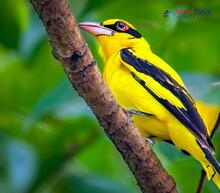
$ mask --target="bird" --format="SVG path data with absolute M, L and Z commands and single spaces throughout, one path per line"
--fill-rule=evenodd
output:
M 206 173 L 209 180 L 212 179 L 220 190 L 220 165 L 215 157 L 215 150 L 211 141 L 211 137 L 220 121 L 220 111 L 219 107 L 214 107 L 195 100 L 191 95 L 179 74 L 169 65 L 152 51 L 148 42 L 134 26 L 126 21 L 121 19 L 108 19 L 101 23 L 97 22 L 83 22 L 78 24 L 79 27 L 96 37 L 100 45 L 100 53 L 104 60 L 103 78 L 109 87 L 120 106 L 130 113 L 133 121 L 143 136 L 149 139 L 153 139 L 165 141 L 175 145 L 179 149 L 189 154 L 199 161 Z

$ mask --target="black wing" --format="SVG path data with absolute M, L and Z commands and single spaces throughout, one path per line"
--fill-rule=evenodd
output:
M 156 81 L 162 86 L 167 89 L 175 96 L 180 100 L 183 105 L 184 105 L 185 109 L 177 107 L 173 105 L 167 100 L 160 97 L 152 91 L 142 79 L 135 74 L 135 71 L 131 73 L 135 80 L 141 84 L 146 90 L 172 114 L 193 133 L 200 145 L 210 149 L 212 151 L 214 151 L 214 148 L 207 133 L 207 130 L 202 119 L 201 118 L 195 106 L 194 102 L 192 98 L 185 88 L 180 85 L 167 73 L 161 69 L 149 62 L 145 60 L 139 58 L 135 56 L 127 49 L 122 49 L 120 52 L 122 60 L 133 67 L 137 71 L 151 77 Z

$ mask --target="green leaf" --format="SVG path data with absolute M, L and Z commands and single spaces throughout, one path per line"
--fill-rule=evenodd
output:
M 36 15 L 35 13 L 35 17 L 31 17 L 29 27 L 28 25 L 28 29 L 23 32 L 21 37 L 20 40 L 19 49 L 18 51 L 21 56 L 26 59 L 27 59 L 27 63 L 31 63 L 35 58 L 34 57 L 39 50 L 42 45 L 46 41 L 48 42 L 47 36 L 42 23 Z
M 87 117 L 82 117 L 69 120 L 61 120 L 51 117 L 53 118 L 47 118 L 44 121 L 44 125 L 48 125 L 47 130 L 32 127 L 29 131 L 25 133 L 25 136 L 29 142 L 37 149 L 40 160 L 39 165 L 40 165 L 38 175 L 29 190 L 31 192 L 38 188 L 40 186 L 46 181 L 49 183 L 52 177 L 59 176 L 65 164 L 72 160 L 72 158 L 85 149 L 86 149 L 95 142 L 100 135 L 100 128 L 95 120 Z M 34 139 L 30 138 L 35 135 Z
M 216 104 L 220 105 L 220 81 L 213 83 L 210 87 L 206 95 L 203 96 L 204 101 L 208 102 L 206 103 Z
M 38 167 L 38 159 L 34 150 L 32 146 L 29 144 L 19 139 L 13 138 L 11 138 L 1 132 L 0 135 L 0 151 L 1 155 L 0 162 L 0 176 L 1 186 L 0 190 L 5 190 L 2 192 L 7 193 L 23 193 L 27 191 L 27 190 L 31 185 L 33 181 L 36 176 Z M 2 132 L 2 127 L 1 130 Z
M 124 192 L 129 193 L 133 193 L 129 188 L 117 182 L 105 177 L 101 176 L 94 175 L 82 176 L 77 176 L 71 175 L 73 176 L 68 176 L 63 178 L 55 187 L 54 190 L 56 193 L 60 193 L 64 192 L 69 193 L 120 193 Z
M 91 111 L 90 113 L 89 109 L 82 100 L 81 98 L 77 97 L 76 93 L 71 86 L 68 80 L 64 79 L 66 80 L 61 81 L 60 84 L 59 84 L 46 95 L 41 98 L 36 104 L 33 108 L 31 113 L 27 119 L 24 123 L 24 130 L 28 129 L 32 124 L 38 121 L 44 116 L 47 114 L 52 114 L 58 116 L 66 116 L 64 117 L 70 116 L 72 116 L 70 117 L 86 115 L 91 116 Z
M 29 20 L 29 9 L 26 2 L 23 0 L 15 1 L 5 0 L 1 0 L 0 3 L 0 21 L 1 25 L 0 36 L 0 43 L 10 48 L 17 48 L 19 43 L 19 39 L 23 30 L 27 28 Z
M 217 77 L 210 74 L 189 73 L 184 73 L 183 72 L 182 77 L 190 92 L 195 99 L 200 100 L 206 103 L 215 105 L 219 105 L 220 103 L 220 82 L 219 84 L 220 78 Z

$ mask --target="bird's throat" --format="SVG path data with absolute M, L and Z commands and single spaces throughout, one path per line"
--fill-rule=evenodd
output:
M 100 45 L 100 53 L 102 57 L 103 57 L 105 61 L 107 60 L 118 52 L 119 52 L 121 48 L 122 50 L 122 48 L 118 42 L 116 41 L 113 40 L 115 39 L 111 39 L 108 37 L 101 37 L 99 38 L 98 36 L 98 38 Z

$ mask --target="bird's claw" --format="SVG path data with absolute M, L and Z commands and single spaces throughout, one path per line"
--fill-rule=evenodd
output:
M 154 116 L 153 115 L 145 112 L 139 111 L 132 109 L 128 109 L 127 112 L 132 115 L 136 115 L 148 117 L 150 116 Z
M 155 141 L 156 140 L 152 137 L 146 137 L 145 140 L 147 142 L 151 145 L 151 147 L 154 145 Z

